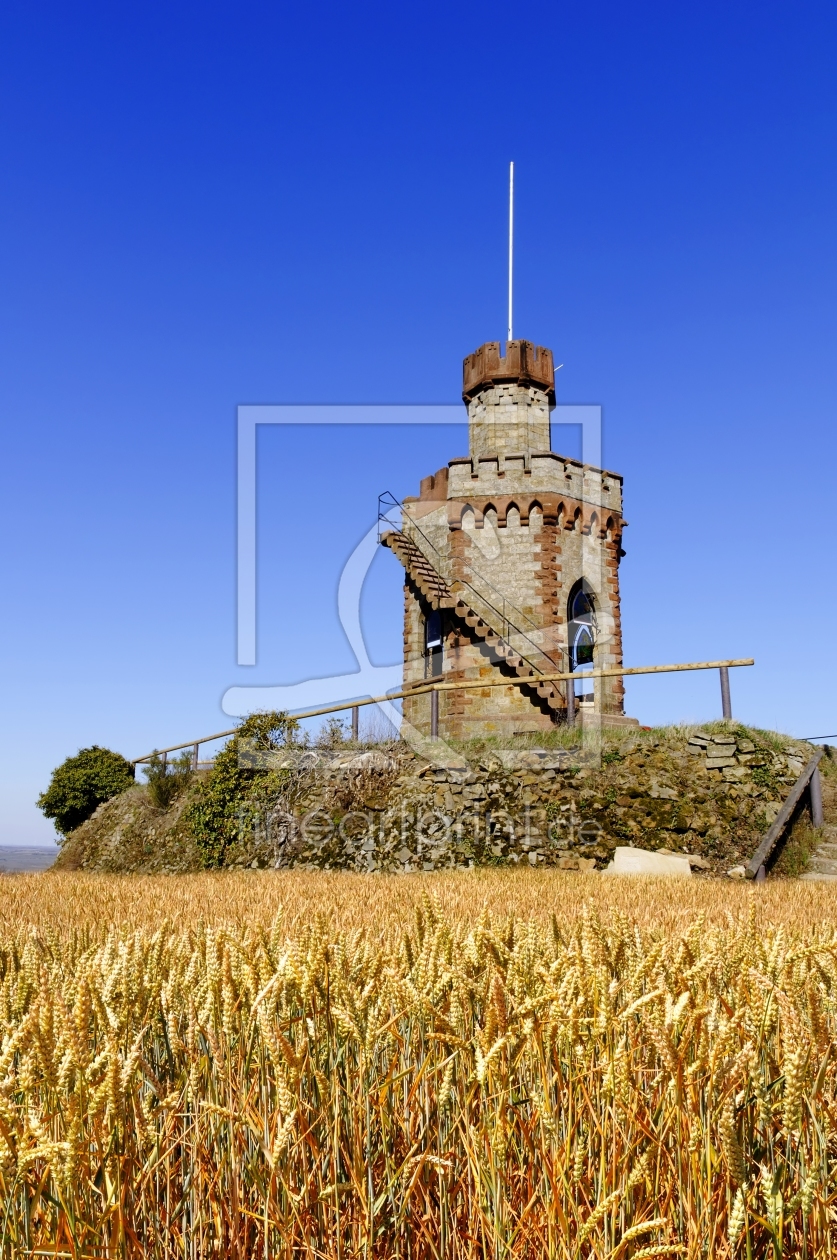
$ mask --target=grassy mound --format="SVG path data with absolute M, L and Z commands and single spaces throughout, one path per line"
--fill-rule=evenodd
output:
M 812 751 L 809 746 L 774 733 L 717 722 L 700 728 L 614 729 L 580 740 L 578 731 L 559 730 L 543 738 L 520 738 L 511 750 L 491 740 L 452 745 L 424 745 L 419 753 L 398 742 L 365 748 L 339 742 L 326 749 L 264 739 L 254 750 L 243 739 L 228 746 L 213 769 L 193 778 L 168 810 L 154 805 L 147 788 L 135 788 L 102 806 L 65 844 L 58 866 L 96 870 L 138 872 L 199 870 L 203 867 L 309 867 L 363 871 L 412 871 L 483 865 L 559 866 L 563 869 L 602 869 L 619 844 L 691 854 L 705 871 L 720 873 L 750 856 Z M 802 868 L 807 847 L 800 841 L 785 860 L 788 874 Z
M 84 869 L 105 872 L 179 873 L 201 869 L 201 858 L 194 838 L 182 815 L 195 789 L 194 784 L 165 810 L 155 805 L 149 787 L 137 785 L 100 806 L 91 818 L 74 831 L 63 844 L 53 869 L 68 871 Z

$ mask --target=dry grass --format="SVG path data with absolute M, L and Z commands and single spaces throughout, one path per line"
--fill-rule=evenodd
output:
M 837 1029 L 837 939 L 828 888 L 780 882 L 757 890 L 713 882 L 622 881 L 555 873 L 482 871 L 409 877 L 371 877 L 305 872 L 133 879 L 58 874 L 4 879 L 0 933 L 0 1254 L 163 1257 L 536 1257 L 831 1256 L 837 1198 L 832 1168 L 837 1140 L 837 1067 L 830 1054 Z

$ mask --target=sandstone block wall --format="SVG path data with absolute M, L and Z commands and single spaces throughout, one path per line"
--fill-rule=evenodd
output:
M 481 456 L 550 449 L 550 411 L 547 393 L 534 387 L 524 390 L 514 384 L 502 384 L 489 389 L 480 394 L 468 404 L 470 451 L 473 460 Z
M 618 572 L 623 524 L 621 476 L 561 456 L 550 450 L 550 411 L 554 398 L 551 354 L 528 343 L 512 343 L 503 360 L 493 342 L 466 360 L 465 373 L 471 452 L 422 482 L 420 497 L 405 501 L 403 527 L 457 595 L 542 674 L 569 669 L 568 600 L 580 581 L 593 596 L 596 618 L 594 668 L 620 667 L 622 659 Z M 443 609 L 443 647 L 440 660 L 427 654 L 424 625 L 431 610 L 408 576 L 405 588 L 404 687 L 428 679 L 440 666 L 445 681 L 510 678 L 506 686 L 439 694 L 439 734 L 459 738 L 474 734 L 508 734 L 549 729 L 562 717 L 532 690 L 520 688 L 491 646 L 450 609 Z M 591 681 L 592 709 L 605 717 L 622 715 L 624 690 L 621 678 Z M 425 695 L 405 700 L 404 717 L 424 733 L 430 732 L 430 698 Z M 518 364 L 521 379 L 507 379 Z

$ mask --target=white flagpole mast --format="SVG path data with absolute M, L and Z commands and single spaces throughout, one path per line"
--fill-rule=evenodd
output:
M 510 164 L 509 185 L 509 234 L 508 269 L 508 341 L 513 341 L 513 315 L 512 311 L 513 295 L 513 222 L 514 200 L 514 165 L 513 160 Z

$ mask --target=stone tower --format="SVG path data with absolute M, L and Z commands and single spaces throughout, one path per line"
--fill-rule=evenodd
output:
M 499 343 L 486 343 L 464 360 L 463 397 L 468 409 L 470 453 L 422 480 L 419 497 L 404 500 L 401 525 L 381 537 L 405 566 L 404 690 L 438 676 L 445 681 L 509 679 L 500 686 L 440 691 L 438 701 L 438 735 L 455 738 L 546 731 L 567 718 L 567 688 L 573 686 L 573 707 L 583 720 L 595 713 L 603 723 L 624 724 L 622 678 L 550 683 L 538 681 L 545 674 L 622 665 L 618 571 L 623 525 L 621 476 L 555 454 L 550 447 L 550 413 L 556 401 L 552 352 L 526 341 L 511 341 L 502 358 Z M 431 698 L 426 692 L 404 699 L 404 718 L 425 735 L 431 732 Z

